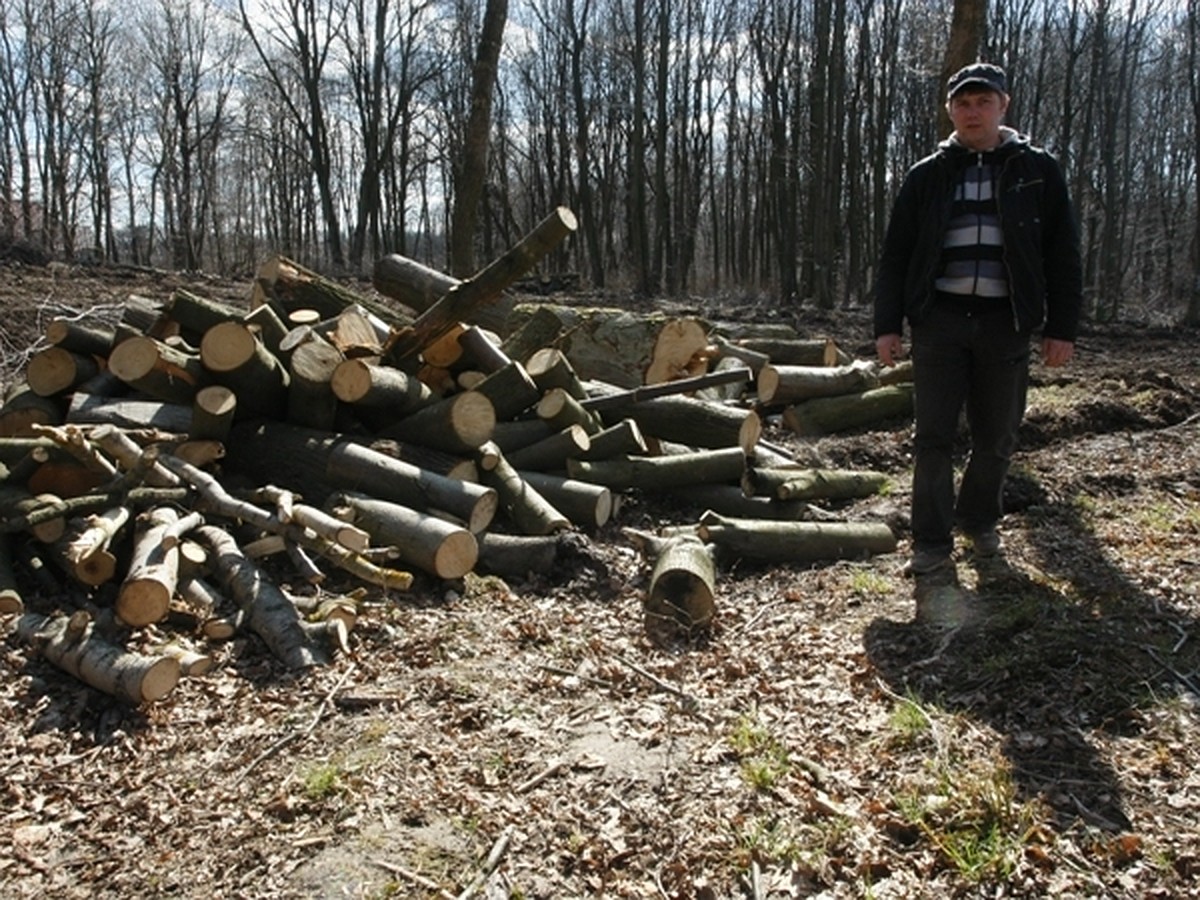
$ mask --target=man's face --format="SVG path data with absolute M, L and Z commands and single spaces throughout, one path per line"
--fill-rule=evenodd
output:
M 1000 129 L 1009 104 L 1009 96 L 993 90 L 965 88 L 953 96 L 947 103 L 948 113 L 960 141 L 972 150 L 989 150 L 1000 144 Z

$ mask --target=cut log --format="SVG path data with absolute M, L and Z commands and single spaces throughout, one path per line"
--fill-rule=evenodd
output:
M 887 473 L 872 471 L 839 470 L 792 467 L 760 468 L 748 467 L 742 481 L 742 487 L 746 496 L 765 496 L 782 500 L 808 500 L 821 499 L 844 500 L 867 497 L 879 493 L 890 481 Z
M 493 433 L 492 441 L 505 453 L 512 452 L 520 448 L 528 446 L 555 434 L 553 427 L 540 419 L 527 419 L 529 420 L 498 421 Z
M 652 571 L 643 604 L 646 630 L 653 636 L 663 637 L 680 628 L 693 629 L 709 626 L 715 611 L 715 566 L 711 553 L 701 540 L 693 536 L 682 535 L 661 539 L 627 529 L 626 533 L 640 544 L 643 552 L 652 562 Z
M 237 396 L 233 390 L 223 385 L 211 385 L 197 391 L 193 404 L 191 421 L 187 430 L 188 435 L 195 440 L 214 440 L 223 442 L 227 441 L 236 415 L 237 407 Z
M 564 331 L 564 324 L 552 308 L 539 304 L 525 304 L 521 315 L 515 324 L 511 325 L 501 346 L 504 353 L 516 361 L 526 361 L 527 368 L 535 354 L 544 348 L 555 346 Z M 513 315 L 514 310 L 510 309 L 506 319 L 517 319 Z
M 166 535 L 179 519 L 178 513 L 169 507 L 161 507 L 141 514 L 137 519 L 135 541 L 128 573 L 121 585 L 114 609 L 121 620 L 133 627 L 140 627 L 160 621 L 167 615 L 171 598 L 175 592 L 178 578 L 179 556 L 177 543 L 164 540 Z
M 736 341 L 740 346 L 756 352 L 766 354 L 773 365 L 816 366 L 835 366 L 848 364 L 852 359 L 829 338 L 808 339 L 798 338 L 779 338 L 763 336 L 761 337 L 746 337 Z
M 742 364 L 751 370 L 755 377 L 761 369 L 771 361 L 767 354 L 745 347 L 720 335 L 712 337 L 712 341 L 724 359 L 730 359 Z
M 246 623 L 264 642 L 273 655 L 291 669 L 305 669 L 325 662 L 329 659 L 326 649 L 318 644 L 313 634 L 305 628 L 299 613 L 289 599 L 261 568 L 246 558 L 232 537 L 225 531 L 210 525 L 197 529 L 198 538 L 212 550 L 215 573 L 220 585 L 244 612 Z
M 645 455 L 648 451 L 648 446 L 639 426 L 635 420 L 626 418 L 590 436 L 588 448 L 573 458 L 590 461 L 600 460 L 622 455 Z
M 53 397 L 67 392 L 97 375 L 101 368 L 95 357 L 72 352 L 61 347 L 53 346 L 34 354 L 26 369 L 26 381 L 32 391 L 40 396 Z
M 493 332 L 488 331 L 478 325 L 469 325 L 458 337 L 458 341 L 463 348 L 467 357 L 475 367 L 487 374 L 492 374 L 515 362 L 501 350 L 499 337 Z
M 504 577 L 526 577 L 532 574 L 547 575 L 558 561 L 560 544 L 558 535 L 544 536 L 512 535 L 486 532 L 479 537 L 479 555 L 476 566 L 476 572 Z
M 18 520 L 27 518 L 32 514 L 47 507 L 54 506 L 63 502 L 58 495 L 48 494 L 34 494 L 23 488 L 7 485 L 0 485 L 0 511 L 6 519 Z M 38 521 L 28 526 L 29 533 L 41 543 L 52 544 L 59 540 L 67 530 L 67 518 L 65 514 L 59 513 L 48 518 L 44 517 Z
M 224 302 L 202 296 L 178 287 L 165 304 L 163 310 L 164 314 L 179 325 L 183 332 L 193 340 L 198 340 L 211 328 L 223 322 L 242 320 L 245 310 Z
M 336 397 L 351 406 L 367 426 L 377 430 L 386 427 L 397 419 L 438 402 L 437 396 L 423 381 L 390 366 L 376 365 L 362 359 L 349 359 L 338 365 L 331 378 L 331 388 Z
M 590 446 L 590 437 L 581 425 L 571 425 L 539 441 L 506 454 L 511 464 L 517 469 L 535 471 L 546 471 L 563 469 L 568 458 L 581 456 Z
M 18 636 L 38 649 L 47 660 L 97 690 L 132 704 L 150 703 L 165 698 L 177 685 L 180 675 L 179 662 L 171 657 L 152 657 L 129 652 L 99 636 L 90 621 L 80 625 L 78 618 L 61 616 L 50 619 L 27 612 L 18 621 Z
M 846 365 L 826 366 L 766 365 L 759 373 L 757 381 L 758 399 L 761 404 L 780 406 L 817 398 L 860 393 L 879 387 L 878 369 L 874 361 L 856 360 Z
M 538 491 L 530 485 L 506 459 L 496 445 L 490 444 L 480 449 L 482 482 L 496 490 L 500 506 L 508 518 L 521 533 L 532 535 L 546 535 L 571 528 L 571 521 Z
M 750 380 L 750 370 L 744 367 L 734 367 L 720 371 L 689 377 L 680 378 L 664 383 L 646 385 L 624 390 L 610 391 L 601 390 L 596 396 L 592 396 L 582 401 L 582 405 L 590 411 L 599 411 L 623 408 L 638 402 L 695 391 L 718 385 L 734 384 L 741 385 Z
M 265 415 L 280 418 L 287 408 L 288 373 L 278 358 L 271 354 L 262 342 L 247 326 L 240 322 L 225 322 L 208 329 L 201 342 L 200 357 L 204 366 L 212 375 L 213 380 L 232 389 L 238 397 L 237 412 L 239 416 Z
M 6 534 L 0 534 L 0 615 L 8 615 L 19 614 L 24 611 L 23 599 L 17 585 L 12 548 L 12 537 Z
M 421 349 L 421 357 L 425 363 L 432 366 L 445 369 L 452 369 L 464 357 L 464 350 L 458 339 L 461 334 L 466 330 L 467 326 L 460 322 L 451 325 L 435 340 Z
M 98 514 L 93 514 L 78 522 L 78 527 L 65 534 L 56 545 L 56 556 L 61 559 L 68 574 L 84 585 L 95 586 L 108 582 L 116 576 L 116 557 L 109 549 L 113 540 L 130 518 L 130 510 L 122 505 Z
M 33 425 L 55 425 L 64 421 L 65 404 L 56 398 L 43 397 L 32 391 L 26 383 L 21 383 L 8 393 L 4 403 L 0 410 L 0 437 L 29 437 L 34 434 Z
M 156 487 L 167 487 L 180 485 L 180 480 L 157 462 L 153 454 L 143 450 L 126 431 L 110 425 L 101 425 L 91 430 L 90 441 L 101 449 L 128 473 L 138 473 L 137 482 Z
M 299 503 L 290 507 L 288 517 L 283 521 L 291 521 L 356 553 L 363 554 L 370 544 L 370 536 L 368 532 L 354 524 L 343 520 L 315 507 Z
M 686 453 L 657 457 L 614 457 L 606 460 L 588 461 L 572 459 L 567 461 L 567 472 L 570 477 L 618 489 L 668 490 L 696 484 L 739 483 L 745 469 L 745 455 L 739 447 L 728 447 L 721 449 Z
M 898 542 L 886 524 L 867 522 L 781 522 L 725 518 L 709 511 L 701 517 L 699 535 L 704 541 L 716 545 L 720 551 L 736 558 L 781 563 L 800 563 L 844 559 L 859 559 L 870 555 L 894 552 Z
M 264 263 L 257 271 L 251 301 L 253 307 L 270 302 L 285 321 L 291 311 L 305 309 L 316 310 L 318 319 L 334 319 L 346 308 L 357 305 L 390 325 L 408 324 L 409 316 L 369 297 L 328 279 L 283 256 L 277 256 Z
M 370 534 L 373 541 L 378 545 L 394 547 L 401 561 L 443 579 L 456 579 L 464 576 L 474 568 L 478 555 L 478 544 L 474 535 L 466 529 L 434 516 L 388 501 L 381 500 L 356 492 L 341 492 L 330 497 L 330 509 Z
M 728 403 L 740 400 L 746 392 L 747 382 L 757 373 L 743 361 L 732 356 L 721 356 L 708 374 L 707 383 L 697 387 L 693 395 L 696 399 L 720 403 Z
M 577 227 L 575 215 L 564 207 L 559 207 L 537 225 L 533 231 L 502 256 L 467 281 L 456 286 L 419 316 L 410 327 L 396 331 L 391 347 L 386 348 L 394 358 L 402 360 L 413 356 L 459 322 L 473 322 L 473 312 L 499 297 L 504 289 L 527 272 L 548 252 Z
M 397 300 L 419 313 L 425 311 L 459 284 L 460 280 L 398 254 L 388 254 L 376 260 L 373 268 L 372 279 L 373 285 L 380 293 Z
M 552 388 L 544 394 L 535 407 L 538 417 L 554 430 L 559 431 L 574 425 L 579 426 L 590 435 L 600 432 L 603 427 L 601 420 L 583 407 L 567 390 L 560 388 Z
M 816 399 L 785 408 L 783 415 L 784 424 L 800 437 L 814 437 L 881 423 L 887 420 L 909 417 L 913 414 L 913 388 L 911 384 L 900 384 L 873 389 L 860 394 Z
M 272 306 L 264 304 L 244 314 L 241 321 L 256 334 L 270 352 L 284 362 L 286 357 L 281 348 L 288 333 L 288 329 Z
M 297 347 L 290 357 L 288 367 L 290 375 L 287 393 L 287 419 L 295 424 L 316 429 L 333 430 L 338 408 L 338 398 L 332 390 L 332 381 L 334 373 L 343 360 L 342 352 L 323 339 L 313 339 Z
M 438 475 L 442 475 L 455 480 L 473 482 L 478 481 L 478 470 L 473 460 L 421 446 L 383 439 L 372 439 L 369 443 L 357 441 L 385 455 L 405 462 Z
M 707 370 L 707 361 L 703 354 L 708 345 L 707 330 L 697 319 L 679 318 L 668 321 L 658 333 L 644 378 L 645 384 L 657 384 L 700 375 Z
M 654 366 L 654 377 L 661 377 L 655 362 L 655 355 L 660 335 L 666 334 L 664 352 L 671 342 L 670 337 L 676 330 L 693 336 L 688 345 L 686 364 L 696 350 L 707 346 L 703 326 L 693 319 L 679 319 L 662 314 L 647 314 L 607 307 L 585 308 L 523 303 L 515 307 L 510 320 L 513 329 L 521 331 L 536 318 L 542 321 L 537 331 L 542 343 L 530 350 L 531 354 L 543 347 L 555 347 L 565 355 L 581 379 L 603 381 L 621 388 L 633 388 L 647 383 L 647 375 Z M 511 338 L 505 348 L 514 359 L 520 359 L 519 349 Z M 665 369 L 672 369 L 675 364 L 673 357 Z M 551 316 L 558 320 L 555 326 Z
M 883 386 L 904 384 L 913 382 L 914 378 L 913 364 L 911 359 L 900 362 L 892 366 L 881 369 L 879 376 L 879 384 Z
M 696 447 L 716 449 L 735 446 L 750 454 L 762 433 L 762 421 L 755 411 L 679 396 L 666 396 L 601 410 L 605 424 L 614 424 L 624 418 L 634 418 L 645 435 Z M 610 395 L 616 390 L 612 386 L 591 382 L 588 388 L 598 397 Z
M 761 496 L 748 497 L 739 486 L 731 484 L 713 485 L 691 485 L 677 492 L 676 496 L 693 508 L 704 510 L 710 509 L 718 514 L 735 518 L 756 519 L 779 521 L 799 521 L 812 519 L 812 507 L 807 503 L 796 500 L 786 501 L 776 500 Z
M 123 341 L 116 346 L 108 358 L 108 368 L 124 382 L 140 392 L 156 400 L 168 403 L 190 404 L 197 390 L 210 381 L 201 360 L 163 342 L 147 336 L 136 336 Z
M 455 480 L 430 472 L 366 447 L 350 443 L 338 443 L 328 450 L 326 471 L 330 481 L 346 489 L 367 492 L 371 495 L 422 511 L 442 511 L 462 521 L 472 533 L 478 533 L 489 527 L 498 505 L 496 490 L 482 485 Z
M 74 319 L 56 318 L 49 323 L 45 331 L 46 340 L 50 345 L 60 347 L 73 353 L 106 359 L 112 350 L 114 338 L 114 330 L 106 326 L 88 324 Z
M 76 392 L 73 396 L 67 412 L 67 422 L 81 424 L 108 424 L 131 429 L 151 429 L 178 434 L 188 434 L 192 424 L 192 409 L 191 405 L 132 399 L 99 397 Z
M 492 402 L 496 421 L 506 421 L 514 418 L 537 403 L 542 393 L 521 363 L 511 362 L 501 368 L 492 372 L 472 389 L 487 397 Z
M 519 475 L 527 484 L 541 495 L 574 525 L 585 530 L 592 531 L 603 526 L 609 521 L 614 509 L 613 497 L 610 489 L 604 486 L 538 471 L 520 471 Z
M 582 401 L 587 399 L 587 393 L 581 380 L 565 354 L 559 348 L 547 347 L 539 350 L 530 357 L 526 365 L 528 373 L 539 390 L 543 393 L 560 387 L 577 400 Z
M 477 391 L 468 391 L 448 397 L 407 416 L 398 422 L 378 432 L 377 436 L 417 444 L 450 453 L 472 453 L 481 445 L 491 439 L 496 423 L 495 411 L 490 399 Z

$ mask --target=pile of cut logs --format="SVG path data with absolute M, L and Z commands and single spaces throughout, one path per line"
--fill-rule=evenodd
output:
M 882 523 L 831 521 L 813 501 L 869 496 L 887 481 L 882 473 L 807 468 L 762 440 L 762 416 L 779 414 L 800 435 L 813 435 L 911 413 L 911 392 L 903 374 L 850 360 L 829 340 L 802 340 L 789 328 L 736 340 L 701 320 L 516 302 L 505 292 L 576 226 L 571 212 L 559 208 L 507 254 L 464 282 L 395 255 L 377 261 L 373 285 L 386 300 L 345 287 L 280 256 L 258 270 L 246 309 L 178 289 L 165 299 L 130 296 L 117 322 L 57 319 L 0 411 L 0 612 L 17 616 L 17 632 L 52 662 L 101 690 L 137 704 L 165 697 L 180 679 L 212 665 L 205 644 L 250 629 L 288 667 L 305 668 L 346 650 L 362 590 L 345 595 L 317 589 L 304 598 L 278 584 L 260 559 L 285 553 L 290 575 L 318 586 L 333 567 L 384 590 L 409 591 L 415 576 L 455 580 L 474 572 L 518 576 L 571 565 L 590 535 L 613 519 L 625 491 L 681 491 L 708 510 L 696 524 L 625 534 L 644 549 L 652 570 L 645 599 L 646 625 L 655 629 L 706 626 L 714 612 L 715 554 L 795 563 L 892 551 L 896 538 Z M 46 615 L 26 609 L 22 596 L 33 585 Z

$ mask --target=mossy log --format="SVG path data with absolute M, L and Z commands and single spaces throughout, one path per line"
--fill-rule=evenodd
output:
M 35 495 L 25 488 L 13 485 L 0 485 L 0 514 L 7 520 L 20 521 L 39 511 L 62 503 L 60 496 L 49 494 Z M 43 516 L 38 521 L 26 526 L 30 534 L 41 543 L 51 544 L 59 540 L 67 530 L 67 517 L 62 511 L 48 517 Z
M 589 446 L 573 458 L 590 461 L 600 460 L 622 455 L 645 455 L 648 451 L 648 446 L 640 428 L 635 420 L 626 418 L 601 430 L 589 438 Z
M 812 518 L 812 508 L 810 504 L 796 500 L 782 501 L 760 496 L 747 497 L 739 485 L 731 484 L 714 484 L 710 485 L 690 485 L 674 493 L 679 500 L 701 510 L 711 510 L 722 515 L 737 518 L 783 521 L 800 521 Z
M 737 344 L 750 350 L 767 355 L 773 365 L 803 366 L 837 366 L 849 363 L 851 359 L 831 338 L 816 338 L 810 339 L 794 337 L 749 336 L 736 340 Z
M 276 256 L 261 265 L 256 274 L 254 289 L 250 302 L 253 307 L 266 303 L 276 306 L 286 321 L 287 313 L 300 309 L 316 310 L 320 319 L 334 319 L 346 308 L 357 305 L 393 326 L 402 326 L 411 322 L 411 317 L 402 311 L 393 308 L 365 294 L 328 279 L 284 256 Z
M 242 320 L 246 310 L 221 301 L 202 296 L 179 287 L 172 292 L 163 309 L 164 314 L 179 325 L 183 333 L 193 340 L 198 340 L 211 328 L 223 322 Z

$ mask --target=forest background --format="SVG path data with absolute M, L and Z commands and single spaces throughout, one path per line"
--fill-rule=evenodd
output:
M 1067 173 L 1083 230 L 1088 313 L 1093 321 L 1200 322 L 1200 0 L 765 0 L 517 0 L 312 0 L 0 0 L 0 242 L 73 261 L 119 262 L 234 275 L 250 273 L 266 254 L 280 252 L 329 274 L 364 275 L 381 253 L 399 253 L 461 276 L 504 250 L 555 206 L 569 206 L 579 217 L 580 231 L 544 264 L 580 274 L 586 286 L 656 295 L 769 296 L 826 310 L 865 302 L 892 197 L 904 172 L 936 144 L 952 6 L 969 7 L 985 19 L 980 56 L 1010 69 L 1012 88 L 1010 123 L 1058 155 Z M 480 116 L 479 67 L 492 46 L 494 87 Z M 476 217 L 456 222 L 452 211 L 468 185 L 480 192 Z M 469 133 L 484 123 L 486 158 Z

